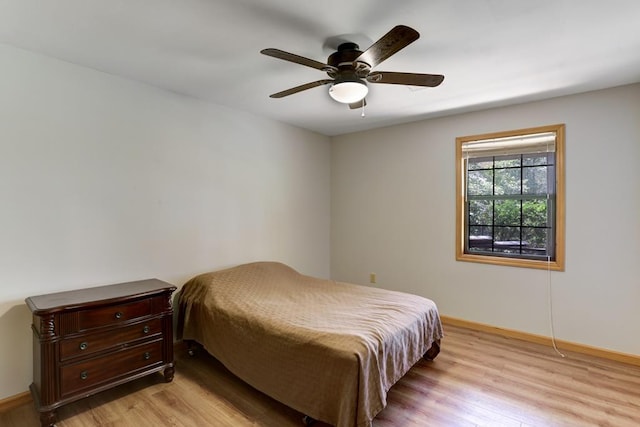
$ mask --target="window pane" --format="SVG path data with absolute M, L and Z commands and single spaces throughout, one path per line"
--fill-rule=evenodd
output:
M 468 171 L 468 195 L 493 195 L 493 170 L 476 170 L 474 171 Z
M 499 168 L 520 167 L 521 165 L 521 158 L 520 154 L 515 156 L 497 156 L 495 159 L 495 169 Z
M 528 200 L 523 202 L 522 217 L 523 215 L 523 225 L 527 226 L 540 227 L 546 227 L 548 215 L 547 210 L 547 200 Z
M 493 157 L 488 157 L 490 158 L 483 158 L 469 159 L 468 162 L 468 169 L 470 170 L 485 169 L 492 169 L 493 167 Z
M 520 200 L 496 200 L 495 203 L 495 214 L 494 221 L 495 225 L 512 225 L 519 226 L 521 222 Z
M 514 169 L 499 169 L 495 170 L 495 195 L 506 195 L 521 194 L 521 189 L 520 168 L 516 168 Z
M 523 194 L 534 194 L 539 195 L 546 194 L 548 190 L 547 183 L 547 166 L 539 166 L 537 167 L 528 167 L 523 169 Z
M 500 242 L 507 243 L 514 245 L 519 245 L 520 237 L 520 227 L 511 227 L 495 226 L 495 243 L 497 246 Z
M 491 251 L 492 245 L 492 227 L 485 227 L 473 226 L 469 228 L 469 241 L 468 245 L 470 250 L 485 250 Z
M 553 153 L 539 153 L 535 154 L 529 154 L 523 155 L 523 166 L 549 165 L 553 164 L 553 157 L 554 159 Z
M 493 222 L 493 202 L 485 200 L 470 200 L 469 203 L 469 225 L 491 225 Z
M 527 242 L 526 249 L 522 252 L 528 254 L 542 256 L 547 256 L 548 240 L 548 229 L 544 228 L 533 228 L 523 227 L 523 241 Z
M 469 229 L 470 236 L 476 239 L 484 239 L 486 238 L 491 239 L 491 237 L 493 233 L 493 227 L 491 226 L 470 226 Z
M 494 250 L 495 252 L 510 253 L 520 253 L 520 227 L 495 227 L 495 233 Z

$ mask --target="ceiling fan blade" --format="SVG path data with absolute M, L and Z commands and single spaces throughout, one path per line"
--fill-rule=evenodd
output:
M 350 103 L 349 106 L 350 109 L 357 109 L 362 108 L 367 105 L 366 101 L 366 97 L 362 100 L 354 103 Z
M 329 84 L 335 81 L 331 79 L 324 79 L 305 84 L 292 88 L 270 95 L 271 98 L 280 98 L 294 94 L 305 90 L 324 85 Z
M 265 55 L 299 64 L 303 65 L 320 70 L 325 71 L 334 68 L 326 64 L 307 58 L 294 54 L 277 49 L 273 48 L 269 48 L 261 50 L 261 53 Z
M 356 61 L 365 62 L 372 68 L 379 64 L 411 43 L 419 38 L 419 33 L 415 30 L 409 27 L 402 25 L 398 25 L 391 30 L 372 45 L 357 58 Z
M 435 87 L 441 84 L 444 79 L 444 75 L 426 74 L 410 73 L 388 72 L 381 71 L 379 72 L 371 72 L 366 78 L 368 82 L 373 83 L 398 84 L 403 85 L 420 86 Z

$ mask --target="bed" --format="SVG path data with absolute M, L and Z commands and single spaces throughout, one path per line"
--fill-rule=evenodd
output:
M 421 358 L 433 359 L 438 353 L 443 332 L 436 305 L 433 301 L 414 295 L 305 276 L 284 264 L 273 262 L 256 262 L 196 276 L 184 285 L 178 297 L 179 313 L 177 335 L 188 343 L 196 342 L 238 377 L 260 391 L 310 417 L 338 427 L 369 427 L 377 413 L 385 407 L 387 391 Z

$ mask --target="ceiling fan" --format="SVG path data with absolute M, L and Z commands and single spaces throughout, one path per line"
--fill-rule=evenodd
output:
M 370 71 L 376 66 L 419 38 L 419 32 L 407 26 L 397 25 L 363 52 L 356 43 L 346 42 L 339 45 L 337 51 L 328 56 L 327 64 L 274 48 L 262 49 L 261 54 L 303 65 L 326 72 L 330 78 L 304 84 L 270 95 L 271 98 L 280 98 L 319 86 L 330 85 L 329 94 L 336 101 L 347 104 L 353 109 L 365 105 L 365 98 L 368 92 L 367 83 L 378 83 L 433 87 L 440 85 L 444 79 L 444 75 L 375 71 Z

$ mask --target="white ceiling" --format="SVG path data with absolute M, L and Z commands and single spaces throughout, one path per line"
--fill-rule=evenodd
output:
M 621 85 L 640 81 L 640 0 L 325 0 L 321 1 L 281 0 L 0 0 L 0 42 L 205 100 L 281 121 L 328 135 L 334 135 L 420 119 Z M 322 71 L 261 55 L 258 51 L 269 46 L 324 62 L 338 39 L 356 41 L 363 50 L 397 24 L 409 25 L 420 32 L 421 38 L 373 70 L 445 74 L 445 82 L 437 88 L 412 88 L 394 85 L 371 85 L 365 116 L 329 99 L 326 85 L 280 99 L 270 99 L 269 94 L 327 77 Z

